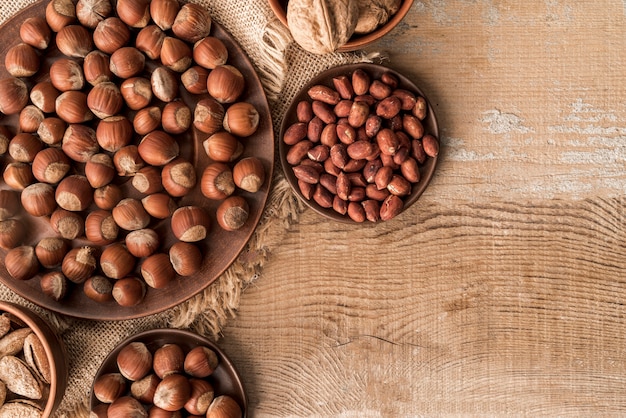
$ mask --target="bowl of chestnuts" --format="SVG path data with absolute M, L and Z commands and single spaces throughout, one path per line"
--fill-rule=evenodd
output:
M 346 1 L 328 0 L 269 0 L 269 4 L 276 17 L 289 29 L 295 41 L 304 49 L 312 53 L 321 54 L 351 51 L 363 48 L 379 40 L 396 27 L 405 17 L 413 4 L 413 0 L 380 0 L 372 1 L 350 0 Z
M 294 191 L 307 205 L 320 214 L 338 221 L 357 223 L 387 221 L 397 216 L 418 200 L 427 187 L 435 171 L 439 152 L 439 128 L 433 108 L 421 90 L 410 79 L 387 67 L 374 64 L 350 64 L 329 69 L 313 79 L 295 96 L 284 117 L 280 133 L 279 153 L 285 176 Z
M 64 344 L 54 329 L 40 316 L 30 309 L 12 302 L 0 301 L 0 417 L 50 417 L 59 406 L 66 390 L 68 379 L 68 358 Z
M 173 329 L 155 329 L 136 334 L 121 342 L 104 360 L 94 378 L 90 398 L 91 416 L 104 418 L 141 417 L 173 417 L 202 416 L 208 418 L 239 418 L 247 416 L 247 397 L 241 380 L 233 364 L 222 350 L 208 339 L 188 331 Z

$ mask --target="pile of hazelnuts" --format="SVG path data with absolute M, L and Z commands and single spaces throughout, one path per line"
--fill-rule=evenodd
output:
M 261 116 L 253 104 L 241 99 L 247 85 L 241 71 L 229 62 L 229 50 L 222 40 L 211 34 L 212 18 L 206 9 L 196 4 L 166 0 L 51 0 L 46 6 L 45 17 L 29 17 L 20 25 L 20 42 L 8 49 L 4 59 L 8 75 L 0 80 L 0 151 L 2 155 L 4 185 L 0 191 L 0 247 L 7 251 L 4 262 L 8 274 L 17 280 L 27 280 L 41 273 L 41 291 L 59 302 L 73 285 L 81 285 L 89 298 L 101 303 L 114 300 L 121 306 L 135 306 L 143 300 L 148 288 L 165 288 L 178 276 L 191 276 L 200 270 L 204 255 L 199 244 L 208 237 L 212 215 L 203 203 L 188 203 L 182 199 L 199 188 L 203 198 L 220 201 L 214 214 L 220 227 L 228 231 L 240 229 L 249 219 L 249 205 L 243 195 L 257 192 L 266 181 L 264 164 L 255 156 L 243 157 L 244 140 L 257 132 Z M 29 216 L 48 219 L 54 233 L 32 245 L 24 244 L 25 226 L 18 216 L 25 213 Z M 194 159 L 181 152 L 197 134 L 204 136 L 202 148 L 209 158 L 199 177 Z M 166 249 L 162 232 L 153 227 L 165 221 L 176 242 Z M 18 120 L 10 126 L 1 121 Z

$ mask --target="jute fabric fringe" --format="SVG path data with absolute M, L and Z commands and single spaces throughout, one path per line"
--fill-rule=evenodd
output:
M 133 320 L 104 322 L 80 320 L 59 315 L 37 307 L 0 284 L 0 298 L 27 306 L 49 320 L 61 335 L 70 356 L 69 384 L 64 398 L 56 416 L 64 418 L 85 418 L 89 416 L 88 400 L 91 384 L 98 367 L 110 350 L 127 337 L 145 330 L 159 328 L 175 328 L 188 329 L 217 341 L 228 319 L 234 317 L 245 289 L 256 280 L 262 280 L 262 268 L 271 252 L 279 250 L 277 242 L 266 242 L 270 232 L 275 236 L 297 220 L 304 206 L 292 193 L 276 157 L 275 171 L 269 198 L 261 220 L 248 244 L 234 263 L 206 290 L 177 306 L 161 313 Z M 214 20 L 220 24 L 237 40 L 252 62 L 261 80 L 272 112 L 276 149 L 282 116 L 292 99 L 308 80 L 324 70 L 337 65 L 372 60 L 369 56 L 359 53 L 348 53 L 319 56 L 307 53 L 295 44 L 289 32 L 273 14 L 265 0 L 238 0 L 220 1 L 194 0 L 209 10 Z M 34 2 L 27 0 L 0 0 L 0 23 Z

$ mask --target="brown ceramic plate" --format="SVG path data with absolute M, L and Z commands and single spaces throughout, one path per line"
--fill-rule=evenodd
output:
M 43 403 L 43 410 L 42 417 L 47 417 L 51 416 L 61 403 L 67 386 L 68 381 L 69 359 L 62 340 L 47 322 L 37 314 L 29 309 L 20 305 L 10 302 L 0 301 L 0 313 L 8 313 L 12 320 L 20 327 L 29 327 L 35 334 L 43 344 L 50 366 L 51 375 L 49 390 L 47 395 L 47 399 L 42 399 Z
M 313 199 L 309 200 L 305 198 L 300 189 L 292 168 L 286 160 L 286 155 L 290 147 L 282 141 L 285 130 L 297 120 L 296 111 L 297 106 L 300 101 L 311 101 L 308 95 L 308 90 L 313 86 L 322 84 L 334 89 L 333 78 L 342 75 L 350 75 L 358 68 L 365 70 L 369 74 L 371 79 L 379 79 L 383 73 L 389 72 L 395 75 L 399 81 L 398 87 L 412 92 L 425 98 L 428 104 L 428 112 L 422 123 L 424 127 L 425 134 L 430 134 L 439 139 L 438 123 L 432 105 L 419 87 L 406 77 L 392 69 L 381 65 L 364 63 L 366 64 L 350 64 L 332 68 L 321 73 L 306 84 L 294 98 L 288 109 L 282 122 L 279 139 L 279 154 L 284 173 L 293 190 L 308 206 L 321 215 L 341 222 L 354 223 L 352 219 L 346 215 L 342 215 L 331 208 L 325 208 L 317 204 Z M 416 202 L 426 189 L 435 171 L 438 158 L 429 158 L 420 167 L 420 181 L 413 185 L 410 195 L 404 197 L 403 211 Z
M 387 34 L 399 24 L 409 11 L 413 3 L 413 0 L 403 0 L 397 13 L 392 16 L 389 21 L 372 32 L 367 34 L 359 35 L 353 35 L 346 44 L 337 49 L 340 52 L 344 52 L 357 50 L 363 48 L 372 43 L 378 40 Z M 279 20 L 288 27 L 286 15 L 288 0 L 269 0 L 269 4 L 272 10 Z
M 102 363 L 94 378 L 94 382 L 100 376 L 107 373 L 118 372 L 116 361 L 117 356 L 124 346 L 132 342 L 144 342 L 151 353 L 166 343 L 174 343 L 180 346 L 185 354 L 196 346 L 205 346 L 210 348 L 217 354 L 219 361 L 218 368 L 207 378 L 214 388 L 216 397 L 220 395 L 228 395 L 237 401 L 243 413 L 243 417 L 247 417 L 247 396 L 242 382 L 234 365 L 224 352 L 216 345 L 206 338 L 188 331 L 175 329 L 156 329 L 143 332 L 130 337 L 120 343 L 114 350 L 110 352 Z M 101 403 L 93 393 L 93 386 L 90 396 L 90 409 L 92 410 Z
M 244 139 L 245 149 L 243 156 L 255 156 L 261 159 L 265 167 L 266 181 L 257 193 L 236 192 L 246 198 L 250 207 L 250 217 L 242 229 L 232 232 L 223 231 L 215 222 L 215 211 L 219 202 L 207 200 L 199 190 L 200 177 L 209 160 L 202 146 L 202 142 L 208 135 L 190 129 L 186 134 L 177 137 L 182 155 L 195 164 L 197 171 L 198 184 L 193 192 L 179 201 L 179 205 L 197 204 L 206 207 L 212 218 L 212 229 L 207 239 L 199 244 L 205 256 L 200 272 L 190 277 L 178 278 L 164 289 L 149 289 L 143 302 L 133 307 L 121 307 L 114 302 L 100 303 L 95 302 L 85 296 L 81 286 L 72 287 L 68 296 L 57 303 L 40 291 L 40 275 L 26 281 L 16 281 L 9 276 L 4 265 L 5 250 L 0 250 L 0 281 L 25 298 L 41 306 L 66 315 L 93 320 L 122 320 L 150 315 L 175 306 L 203 290 L 220 276 L 234 261 L 247 243 L 260 219 L 268 196 L 272 176 L 274 156 L 274 135 L 268 103 L 260 81 L 251 63 L 245 53 L 230 34 L 217 23 L 213 22 L 211 34 L 222 40 L 228 48 L 229 56 L 228 63 L 237 67 L 245 77 L 247 88 L 240 100 L 253 104 L 260 113 L 260 122 L 257 132 L 251 137 Z M 28 17 L 45 15 L 46 1 L 41 1 L 24 9 L 0 27 L 0 59 L 4 60 L 5 52 L 19 41 L 19 29 L 22 22 Z M 27 226 L 28 232 L 23 244 L 34 245 L 43 237 L 55 235 L 46 218 L 34 218 L 23 214 L 21 218 Z M 40 81 L 46 78 L 51 63 L 61 55 L 54 46 L 45 54 L 40 72 L 32 77 L 32 81 Z M 155 222 L 150 225 L 162 236 L 162 248 L 168 248 L 175 240 L 169 229 L 169 220 Z M 11 126 L 14 133 L 17 126 L 17 116 L 4 117 L 0 116 L 0 124 Z M 198 97 L 190 97 L 181 86 L 181 95 L 192 109 Z M 128 197 L 139 197 L 128 181 L 123 187 Z M 2 171 L 9 160 L 9 156 L 1 156 L 0 161 Z M 3 65 L 0 69 L 0 79 L 8 76 Z M 71 244 L 75 247 L 81 245 L 81 240 L 77 239 Z M 5 184 L 0 180 L 0 188 L 6 188 Z

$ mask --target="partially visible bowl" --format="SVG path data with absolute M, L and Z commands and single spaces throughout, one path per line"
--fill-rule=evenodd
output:
M 353 35 L 347 43 L 338 48 L 338 52 L 346 52 L 361 49 L 377 41 L 387 34 L 399 24 L 404 18 L 413 4 L 413 0 L 402 0 L 400 7 L 396 13 L 390 17 L 386 23 L 372 32 L 361 35 Z M 268 0 L 270 6 L 275 15 L 284 25 L 288 27 L 286 11 L 287 9 L 288 0 Z
M 204 337 L 189 331 L 176 329 L 155 329 L 142 332 L 129 337 L 117 345 L 106 357 L 99 368 L 94 378 L 94 385 L 103 375 L 120 372 L 117 362 L 118 356 L 123 349 L 133 343 L 143 343 L 152 355 L 161 347 L 167 344 L 177 344 L 185 354 L 197 347 L 207 347 L 217 355 L 218 364 L 214 371 L 207 377 L 203 378 L 213 386 L 215 398 L 224 395 L 229 397 L 235 401 L 241 411 L 241 417 L 246 417 L 248 400 L 242 381 L 234 365 L 221 348 L 208 339 Z M 90 411 L 96 411 L 106 409 L 108 404 L 101 402 L 94 392 L 93 384 L 90 396 Z M 120 397 L 130 397 L 130 387 L 131 381 L 127 379 L 126 390 Z M 144 408 L 149 408 L 151 404 L 143 403 Z M 179 374 L 190 377 L 184 371 Z M 182 416 L 187 416 L 183 409 Z M 94 412 L 93 416 L 101 416 Z M 148 374 L 154 373 L 152 369 Z
M 44 384 L 43 397 L 40 401 L 34 402 L 42 409 L 41 416 L 45 418 L 50 417 L 59 406 L 63 398 L 68 382 L 68 370 L 69 368 L 68 357 L 65 347 L 61 339 L 52 327 L 42 318 L 37 314 L 29 309 L 15 303 L 10 302 L 0 301 L 0 314 L 7 313 L 11 321 L 12 329 L 22 328 L 27 327 L 31 329 L 41 343 L 45 353 L 45 357 L 49 364 L 49 384 Z M 20 358 L 23 353 L 17 354 Z M 12 399 L 16 395 L 11 395 Z

